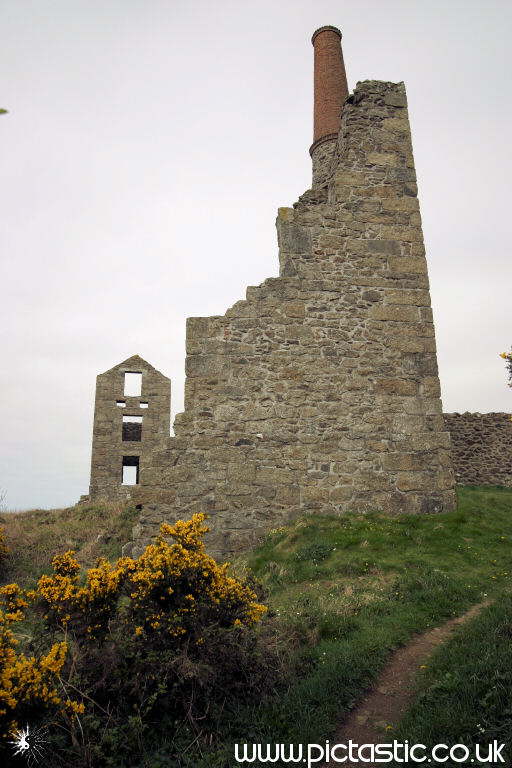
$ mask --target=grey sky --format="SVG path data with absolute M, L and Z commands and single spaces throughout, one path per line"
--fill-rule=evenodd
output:
M 340 26 L 350 89 L 361 79 L 404 80 L 407 87 L 434 308 L 444 408 L 451 411 L 512 410 L 512 397 L 498 353 L 510 347 L 510 257 L 511 99 L 510 50 L 512 7 L 508 1 L 356 0 L 258 0 L 254 2 L 151 0 L 0 0 L 2 103 L 11 113 L 0 118 L 2 165 L 0 232 L 2 260 L 2 426 L 0 487 L 5 489 L 10 508 L 58 506 L 73 503 L 88 487 L 95 375 L 137 352 L 173 379 L 173 414 L 182 409 L 185 317 L 221 313 L 246 294 L 244 289 L 278 273 L 274 221 L 278 206 L 291 205 L 310 184 L 309 146 L 312 139 L 312 31 L 325 23 Z

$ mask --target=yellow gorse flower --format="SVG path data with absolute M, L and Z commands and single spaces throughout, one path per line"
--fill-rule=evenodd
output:
M 5 733 L 14 727 L 18 708 L 29 702 L 55 707 L 68 716 L 74 716 L 83 712 L 83 704 L 61 696 L 58 690 L 59 678 L 67 659 L 68 641 L 55 642 L 47 653 L 37 658 L 18 653 L 12 625 L 23 620 L 29 603 L 35 602 L 42 608 L 47 622 L 53 630 L 64 632 L 76 646 L 99 641 L 109 633 L 112 621 L 122 635 L 144 648 L 149 640 L 158 647 L 168 648 L 190 640 L 200 647 L 204 642 L 202 635 L 207 627 L 244 628 L 259 621 L 267 609 L 259 603 L 253 590 L 229 574 L 227 563 L 219 564 L 206 553 L 203 539 L 207 529 L 204 515 L 196 514 L 190 520 L 161 525 L 160 536 L 137 558 L 122 557 L 114 563 L 100 558 L 94 567 L 83 572 L 72 549 L 52 559 L 53 573 L 41 576 L 36 590 L 27 593 L 13 583 L 0 588 L 0 729 Z
M 0 736 L 7 736 L 16 726 L 16 712 L 20 706 L 31 705 L 47 706 L 52 705 L 64 711 L 70 709 L 75 712 L 83 711 L 81 703 L 67 700 L 63 701 L 58 691 L 58 677 L 65 663 L 68 647 L 66 642 L 58 642 L 53 644 L 48 652 L 37 658 L 16 651 L 17 640 L 11 627 L 25 618 L 25 610 L 29 604 L 28 594 L 15 584 L 10 584 L 0 588 Z
M 231 626 L 250 625 L 261 619 L 267 608 L 257 602 L 255 593 L 239 581 L 228 575 L 228 564 L 219 564 L 205 552 L 203 537 L 208 529 L 204 524 L 205 515 L 197 514 L 188 521 L 179 521 L 173 525 L 164 522 L 160 529 L 160 536 L 155 543 L 148 546 L 138 559 L 133 561 L 127 575 L 127 587 L 131 602 L 130 609 L 137 618 L 137 625 L 143 627 L 145 632 L 159 631 L 178 638 L 197 629 L 198 618 L 207 603 L 219 623 Z M 148 612 L 148 605 L 157 603 L 159 607 L 159 612 Z
M 102 558 L 80 578 L 80 566 L 73 550 L 57 556 L 52 561 L 54 574 L 42 576 L 38 583 L 38 597 L 42 602 L 48 619 L 77 636 L 97 637 L 108 631 L 109 622 L 118 609 L 121 596 L 129 599 L 124 613 L 132 628 L 129 633 L 136 638 L 157 632 L 177 639 L 187 633 L 197 634 L 206 605 L 209 616 L 215 615 L 215 621 L 222 626 L 248 626 L 260 620 L 267 608 L 257 602 L 255 593 L 241 582 L 228 574 L 228 563 L 220 564 L 206 553 L 203 538 L 208 529 L 203 514 L 196 514 L 189 520 L 162 524 L 159 537 L 136 559 L 123 557 L 113 564 Z

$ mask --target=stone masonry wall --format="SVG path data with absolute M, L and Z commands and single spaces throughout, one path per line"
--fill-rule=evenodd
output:
M 106 372 L 97 376 L 91 466 L 90 498 L 115 499 L 132 499 L 134 486 L 122 485 L 122 468 L 123 456 L 139 456 L 140 468 L 145 459 L 159 442 L 169 439 L 170 425 L 170 380 L 136 354 Z M 124 396 L 124 376 L 125 372 L 140 372 L 142 376 L 142 391 L 140 397 Z M 133 416 L 142 417 L 142 425 L 123 424 L 123 416 Z M 141 440 L 131 439 L 137 437 L 141 428 Z M 124 403 L 124 407 L 117 406 L 118 401 Z M 142 483 L 144 479 L 141 469 L 140 476 Z M 141 407 L 142 402 L 148 407 Z
M 305 512 L 340 515 L 349 510 L 430 512 L 453 508 L 455 496 L 449 437 L 442 416 L 433 323 L 404 85 L 374 81 L 360 82 L 345 105 L 330 179 L 302 196 L 293 208 L 280 209 L 277 222 L 281 276 L 247 289 L 246 300 L 237 302 L 224 316 L 190 318 L 187 323 L 185 409 L 175 420 L 175 437 L 162 440 L 142 462 L 141 485 L 134 493 L 145 508 L 134 533 L 136 553 L 154 533 L 162 519 L 172 520 L 201 510 L 210 513 L 210 552 L 225 556 L 254 543 L 262 533 Z
M 312 162 L 312 184 L 313 188 L 324 187 L 327 183 L 332 174 L 337 142 L 335 137 L 330 139 L 324 139 L 311 147 L 310 151 Z
M 512 487 L 512 423 L 510 414 L 504 413 L 453 413 L 444 415 L 446 427 L 451 435 L 456 483 L 466 485 L 499 485 Z

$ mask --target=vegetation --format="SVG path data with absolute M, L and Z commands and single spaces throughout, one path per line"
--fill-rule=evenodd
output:
M 507 366 L 509 381 L 509 386 L 511 386 L 512 388 L 512 352 L 508 353 L 501 353 L 501 357 L 507 362 Z
M 131 539 L 131 532 L 138 514 L 135 508 L 117 503 L 79 504 L 74 507 L 58 510 L 36 510 L 25 512 L 2 514 L 0 521 L 5 535 L 5 543 L 10 552 L 5 559 L 5 572 L 2 580 L 16 582 L 25 587 L 33 587 L 41 574 L 49 570 L 52 557 L 69 549 L 77 550 L 77 560 L 84 566 L 92 566 L 98 557 L 103 556 L 109 559 L 120 557 L 122 545 Z
M 268 601 L 278 620 L 299 632 L 308 646 L 302 653 L 301 673 L 276 701 L 266 701 L 234 718 L 222 737 L 231 745 L 235 740 L 271 742 L 319 743 L 332 735 L 338 721 L 376 677 L 391 650 L 404 643 L 414 632 L 422 631 L 466 610 L 470 605 L 503 593 L 512 584 L 512 490 L 497 488 L 484 489 L 466 488 L 460 490 L 458 511 L 439 515 L 403 515 L 393 518 L 376 515 L 348 515 L 342 518 L 310 517 L 298 521 L 291 527 L 274 531 L 248 563 L 269 591 Z
M 6 542 L 5 532 L 2 526 L 0 526 L 0 574 L 5 573 L 6 569 L 6 563 L 9 550 L 8 549 Z
M 52 558 L 53 573 L 40 576 L 36 590 L 26 591 L 13 584 L 3 587 L 0 597 L 4 609 L 0 615 L 0 737 L 4 736 L 3 766 L 9 759 L 6 740 L 27 718 L 33 728 L 45 721 L 53 757 L 70 765 L 91 766 L 112 765 L 113 758 L 125 765 L 144 752 L 144 735 L 158 712 L 158 718 L 195 718 L 206 702 L 213 703 L 231 694 L 242 700 L 254 692 L 254 680 L 260 686 L 268 676 L 268 657 L 258 669 L 258 645 L 249 630 L 266 612 L 251 588 L 228 574 L 226 565 L 221 566 L 205 552 L 202 538 L 206 530 L 202 515 L 195 515 L 190 521 L 161 526 L 161 535 L 155 543 L 148 546 L 139 558 L 122 557 L 114 564 L 100 558 L 95 567 L 83 572 L 72 550 Z M 17 654 L 12 624 L 25 620 L 31 609 L 41 625 L 29 624 L 31 634 L 24 643 L 32 655 Z M 212 662 L 221 657 L 225 661 L 220 667 Z
M 495 740 L 509 746 L 512 742 L 512 656 L 510 649 L 512 634 L 512 596 L 506 595 L 500 597 L 449 642 L 437 650 L 421 676 L 418 697 L 403 722 L 397 735 L 430 747 L 437 743 L 463 743 L 471 749 L 478 743 L 485 745 Z
M 163 530 L 176 542 L 170 546 L 163 539 L 136 562 L 102 563 L 83 573 L 70 553 L 54 561 L 54 570 L 40 578 L 37 601 L 41 624 L 29 632 L 29 647 L 44 650 L 64 637 L 70 646 L 59 678 L 68 686 L 68 698 L 84 706 L 84 713 L 78 715 L 83 733 L 75 729 L 53 742 L 59 754 L 77 766 L 219 768 L 232 764 L 234 742 L 317 743 L 331 736 L 340 719 L 375 679 L 390 653 L 417 632 L 439 624 L 478 602 L 499 598 L 511 588 L 512 490 L 500 488 L 461 488 L 458 511 L 439 515 L 347 515 L 341 518 L 309 516 L 270 533 L 261 546 L 218 578 L 236 580 L 235 601 L 221 610 L 198 579 L 166 595 L 177 579 L 191 579 L 188 569 L 172 571 L 167 547 L 184 547 L 194 560 L 194 546 L 180 539 L 180 530 Z M 262 596 L 270 611 L 255 625 L 256 614 L 239 607 L 247 589 Z M 189 615 L 186 594 L 194 596 L 193 610 Z M 197 519 L 191 541 L 200 539 Z M 474 710 L 475 729 L 483 716 Z M 207 555 L 198 549 L 199 563 Z M 212 572 L 221 567 L 211 562 Z
M 0 588 L 0 738 L 5 742 L 8 736 L 19 727 L 18 716 L 40 716 L 39 713 L 49 708 L 59 708 L 62 714 L 75 714 L 83 711 L 83 705 L 61 696 L 58 691 L 59 675 L 64 665 L 68 648 L 67 642 L 63 641 L 53 643 L 45 654 L 41 654 L 37 657 L 16 652 L 17 639 L 11 628 L 18 622 L 23 621 L 28 603 L 26 596 L 15 584 Z

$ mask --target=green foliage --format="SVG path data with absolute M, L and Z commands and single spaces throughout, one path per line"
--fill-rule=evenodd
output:
M 437 743 L 465 743 L 469 748 L 478 743 L 486 744 L 494 739 L 508 744 L 512 744 L 512 656 L 510 649 L 512 634 L 512 596 L 504 595 L 458 632 L 451 640 L 436 651 L 426 669 L 420 676 L 418 696 L 400 726 L 397 736 L 430 746 Z
M 120 637 L 109 645 L 104 643 L 91 663 L 91 678 L 86 689 L 100 706 L 108 710 L 108 697 L 116 696 L 127 701 L 124 718 L 110 716 L 108 729 L 99 706 L 87 710 L 82 723 L 88 735 L 89 763 L 85 762 L 84 750 L 73 758 L 76 765 L 152 768 L 162 765 L 180 768 L 223 768 L 233 763 L 233 744 L 237 741 L 318 743 L 332 735 L 338 722 L 375 679 L 391 652 L 415 634 L 442 623 L 475 603 L 507 592 L 511 588 L 512 490 L 500 488 L 460 488 L 458 511 L 439 515 L 402 515 L 393 519 L 379 514 L 348 514 L 342 518 L 309 516 L 271 533 L 260 548 L 235 565 L 239 571 L 251 574 L 262 583 L 270 616 L 256 631 L 241 636 L 230 630 L 219 633 L 213 626 L 200 660 L 186 650 L 171 659 L 150 650 L 135 661 L 129 647 L 133 639 Z M 179 685 L 170 691 L 156 717 L 144 713 L 144 706 L 151 708 L 152 675 L 168 684 L 160 665 L 172 668 Z M 502 695 L 492 688 L 483 692 L 480 700 L 498 711 Z M 124 666 L 115 660 L 119 648 L 125 660 Z M 140 697 L 134 709 L 134 696 Z
M 332 552 L 332 548 L 328 545 L 324 543 L 313 543 L 299 548 L 295 553 L 296 560 L 301 561 L 310 561 L 315 564 L 328 558 Z
M 280 659 L 265 641 L 265 632 L 255 633 L 254 626 L 266 612 L 251 588 L 229 574 L 227 566 L 219 564 L 203 550 L 204 516 L 196 514 L 190 521 L 161 526 L 161 536 L 136 559 L 125 557 L 112 564 L 103 558 L 83 574 L 72 550 L 52 558 L 52 573 L 41 575 L 36 590 L 25 594 L 15 585 L 3 588 L 11 604 L 21 594 L 20 605 L 39 609 L 43 617 L 26 647 L 31 656 L 17 657 L 12 649 L 14 641 L 11 634 L 0 657 L 0 682 L 5 679 L 6 716 L 11 723 L 18 718 L 18 697 L 22 705 L 26 678 L 44 703 L 46 679 L 34 662 L 36 649 L 52 648 L 41 657 L 69 698 L 69 690 L 75 695 L 68 706 L 77 721 L 51 724 L 48 729 L 49 748 L 69 764 L 79 767 L 130 766 L 147 752 L 159 733 L 175 738 L 178 724 L 188 723 L 194 729 L 198 719 L 203 727 L 219 717 L 227 697 L 241 703 L 274 689 L 281 670 Z M 10 681 L 21 679 L 19 696 L 9 698 Z M 5 747 L 0 763 L 7 764 L 7 730 L 0 731 Z M 56 708 L 61 702 L 53 688 L 47 702 Z M 50 707 L 41 706 L 40 715 L 47 713 Z
M 408 640 L 413 633 L 424 631 L 462 612 L 472 604 L 510 588 L 512 581 L 510 547 L 512 540 L 512 490 L 500 488 L 460 488 L 458 511 L 439 515 L 403 515 L 393 518 L 377 514 L 363 515 L 348 514 L 342 518 L 312 516 L 301 519 L 287 529 L 270 534 L 262 546 L 247 561 L 269 592 L 268 602 L 281 626 L 292 627 L 303 642 L 297 650 L 299 673 L 279 699 L 265 700 L 236 714 L 227 706 L 228 716 L 223 724 L 224 760 L 228 761 L 234 741 L 320 743 L 331 736 L 338 722 L 375 679 L 391 651 Z M 207 762 L 196 764 L 206 768 Z

